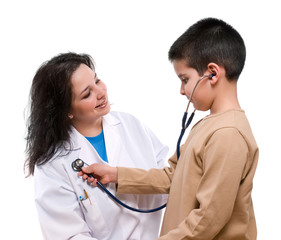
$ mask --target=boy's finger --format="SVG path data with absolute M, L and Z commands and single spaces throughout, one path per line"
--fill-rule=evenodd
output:
M 92 183 L 95 179 L 92 177 L 88 177 L 87 181 L 89 182 L 87 183 Z
M 88 175 L 87 174 L 83 174 L 83 179 L 85 180 L 89 179 Z
M 82 171 L 85 173 L 92 173 L 93 170 L 91 165 L 87 167 L 82 167 Z
M 97 187 L 97 179 L 92 178 L 94 180 L 90 183 L 94 186 Z

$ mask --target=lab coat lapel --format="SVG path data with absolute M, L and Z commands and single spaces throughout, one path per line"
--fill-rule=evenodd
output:
M 121 135 L 119 130 L 120 124 L 124 124 L 124 123 L 119 120 L 119 118 L 110 113 L 103 117 L 103 127 L 105 142 L 106 149 L 108 160 L 111 166 L 121 166 L 134 167 L 135 165 L 131 158 L 126 150 L 127 146 L 124 146 L 124 140 Z M 87 140 L 84 136 L 82 136 L 73 126 L 72 133 L 72 138 L 73 142 L 72 142 L 74 149 L 78 149 L 78 154 L 77 158 L 83 159 L 86 165 L 90 165 L 94 163 L 108 164 L 102 160 L 94 148 Z M 126 123 L 122 127 L 126 127 Z
M 128 146 L 125 146 L 125 138 L 124 134 L 121 134 L 120 128 L 124 128 L 123 131 L 126 127 L 126 120 L 123 119 L 122 121 L 116 116 L 110 113 L 105 116 L 104 117 L 103 122 L 103 126 L 107 155 L 109 163 L 112 166 L 120 166 L 135 167 L 135 165 L 128 152 L 127 149 Z
M 103 119 L 103 126 L 105 142 L 106 150 L 109 163 L 113 166 L 117 166 L 118 162 L 119 157 L 120 158 L 122 150 L 122 140 L 119 133 L 118 129 L 118 125 L 121 124 L 120 120 L 110 114 L 107 114 Z
M 82 135 L 73 127 L 71 137 L 74 151 L 76 148 L 78 151 L 77 158 L 79 158 L 84 161 L 85 165 L 90 165 L 94 163 L 104 163 L 104 162 L 100 157 L 94 148 L 84 136 Z

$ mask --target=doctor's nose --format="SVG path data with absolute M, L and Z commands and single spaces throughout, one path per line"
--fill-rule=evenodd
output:
M 95 89 L 95 93 L 97 97 L 97 99 L 102 99 L 107 93 L 106 87 L 96 87 Z

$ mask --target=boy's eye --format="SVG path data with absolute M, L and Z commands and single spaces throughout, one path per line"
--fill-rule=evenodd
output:
M 97 78 L 95 83 L 98 84 L 101 80 Z
M 183 78 L 181 79 L 183 83 L 187 83 L 189 79 L 187 78 Z

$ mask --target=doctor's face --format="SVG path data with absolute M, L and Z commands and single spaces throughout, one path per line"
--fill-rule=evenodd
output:
M 110 106 L 108 102 L 107 89 L 105 84 L 98 78 L 96 73 L 90 68 L 86 64 L 81 64 L 73 74 L 71 77 L 72 91 L 72 99 L 70 115 L 73 125 L 78 124 L 91 124 L 95 122 L 110 111 Z

